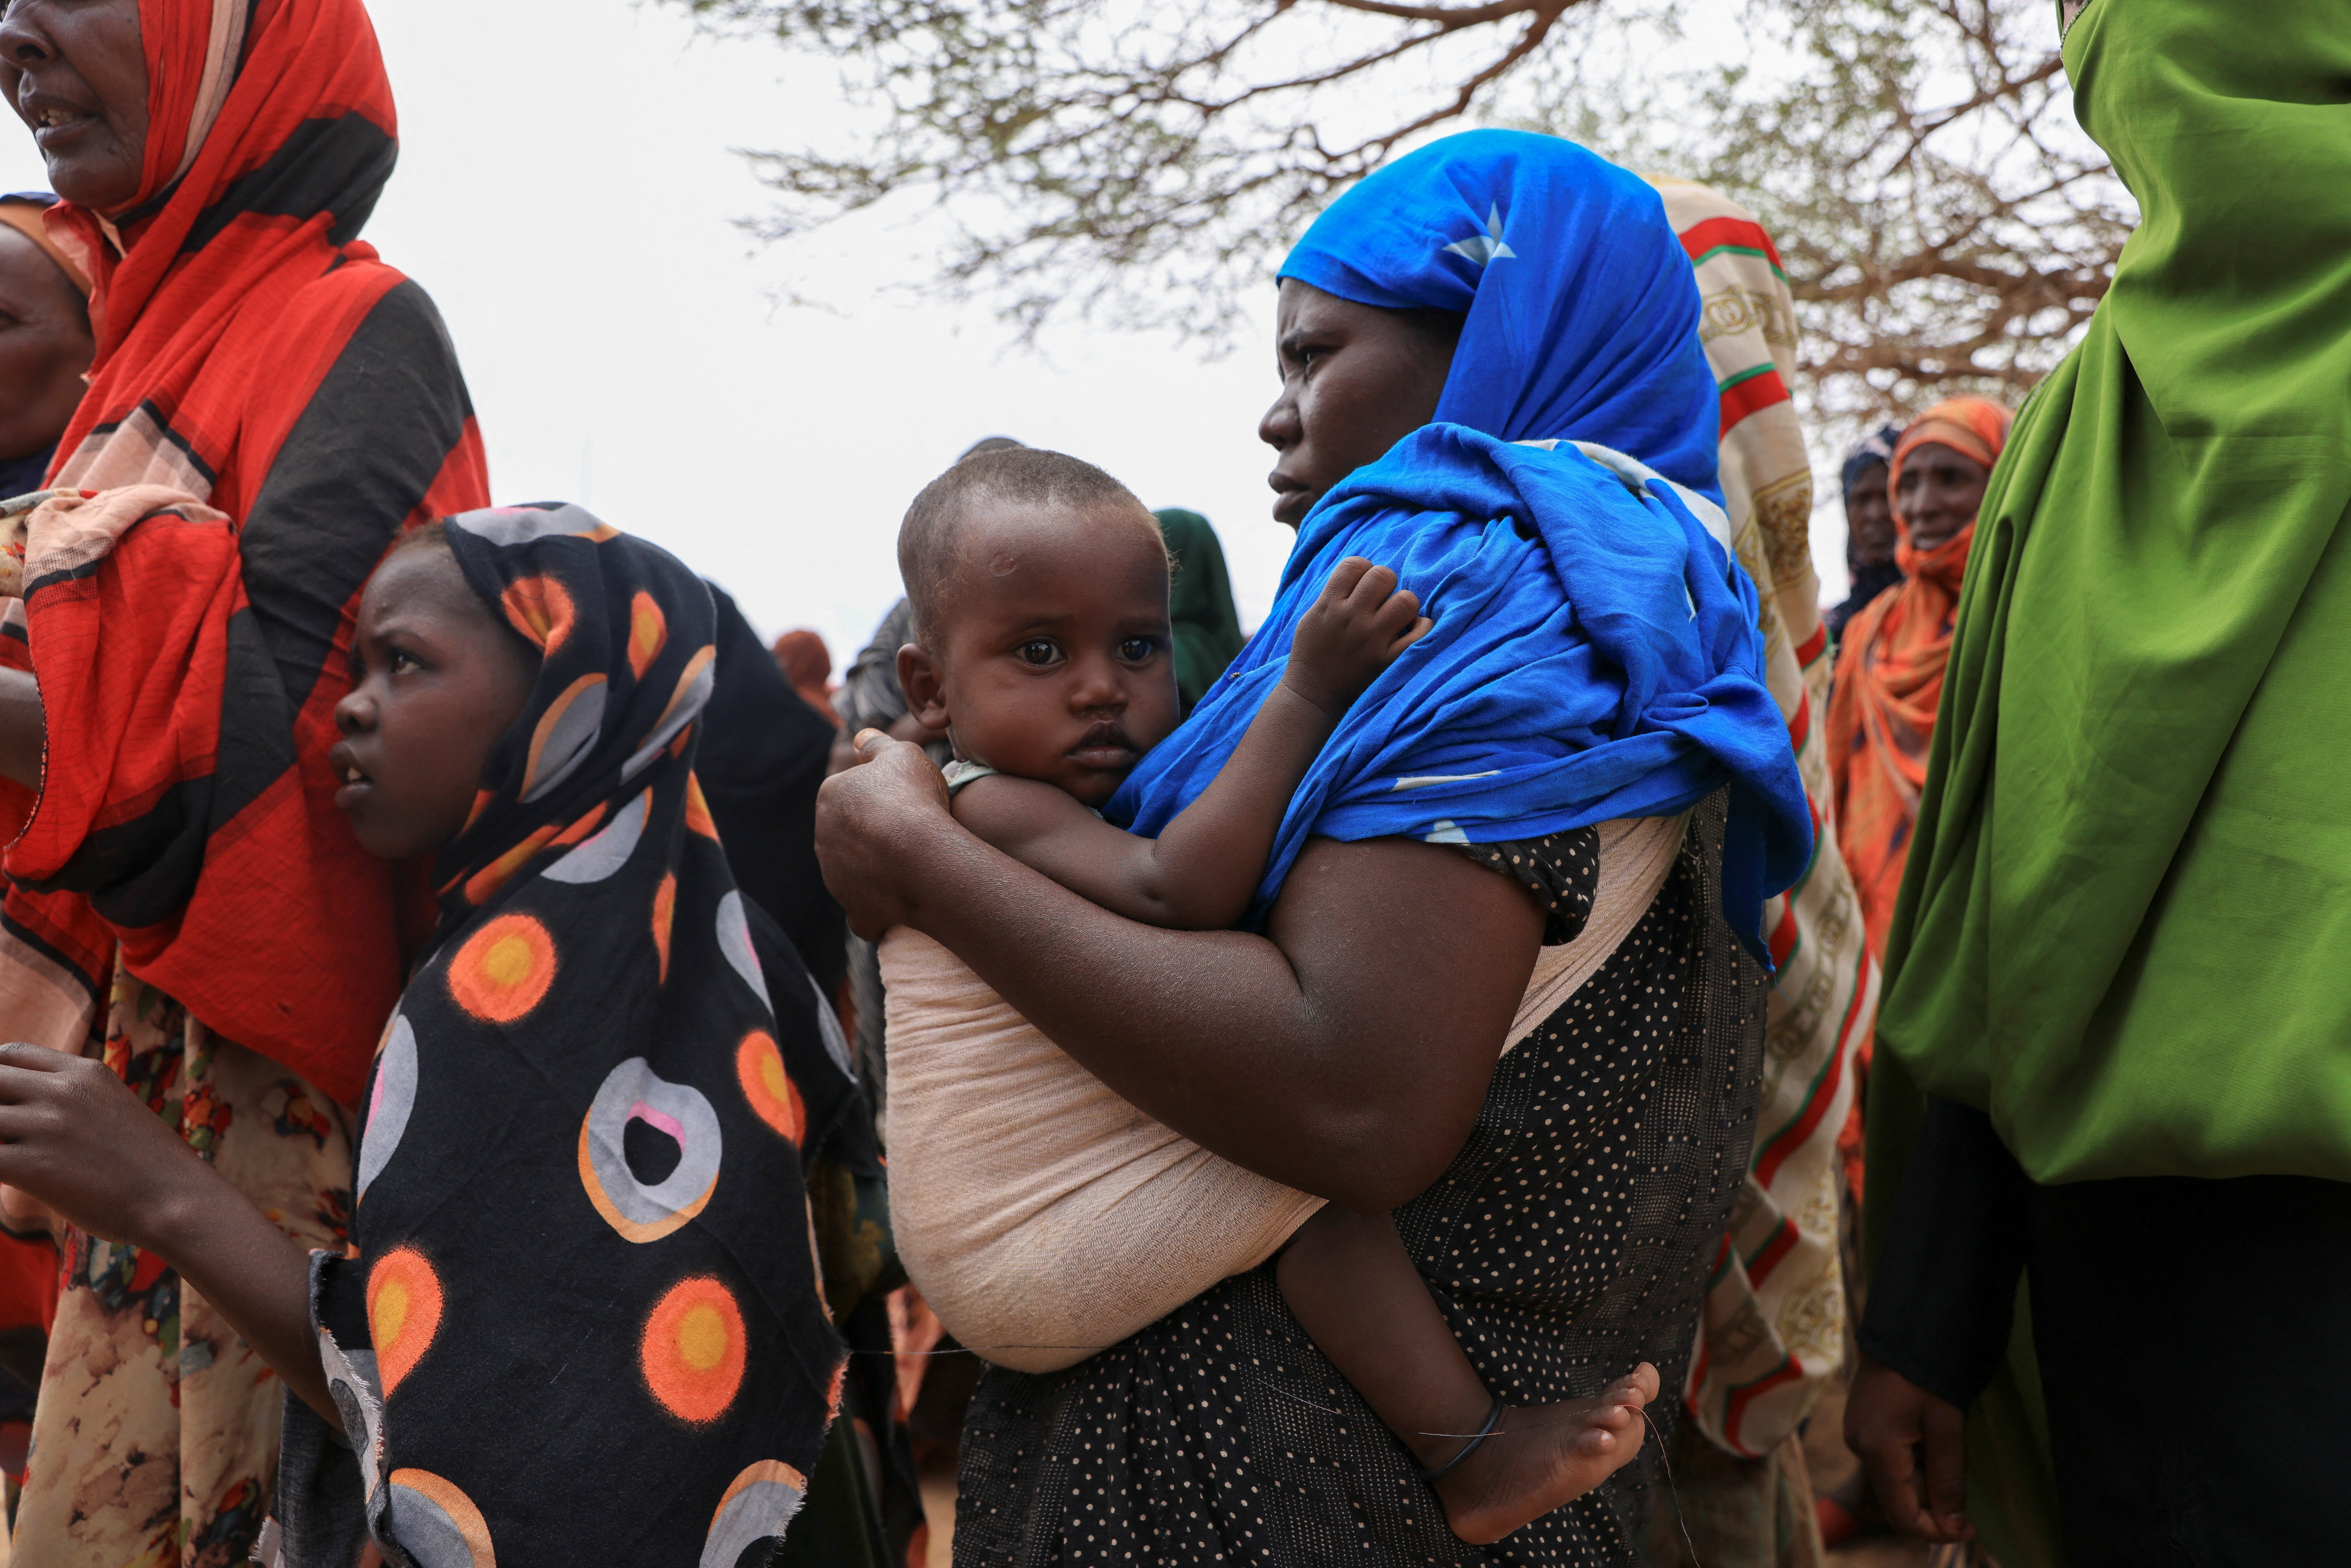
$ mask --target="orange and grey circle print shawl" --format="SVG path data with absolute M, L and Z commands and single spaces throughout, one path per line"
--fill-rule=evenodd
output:
M 345 690 L 350 614 L 359 587 L 402 527 L 487 504 L 482 448 L 452 347 L 430 299 L 357 237 L 395 162 L 396 125 L 388 78 L 361 0 L 139 0 L 151 122 L 140 201 L 110 216 L 64 204 L 47 214 L 48 231 L 91 278 L 99 345 L 89 390 L 63 441 L 56 484 L 94 490 L 162 485 L 224 514 L 229 530 L 200 550 L 182 549 L 187 530 L 133 530 L 102 566 L 30 591 L 26 614 L 0 634 L 0 660 L 88 695 L 87 706 L 51 716 L 43 791 L 0 788 L 0 820 L 27 829 L 5 862 L 12 884 L 0 926 L 0 1012 L 14 1037 L 78 1051 L 90 1009 L 113 980 L 118 942 L 130 972 L 181 1001 L 213 1031 L 293 1069 L 340 1102 L 353 1100 L 401 977 L 400 907 L 392 870 L 362 854 L 331 804 L 332 706 Z
M 1839 844 L 1854 878 L 1871 952 L 1882 958 L 1915 825 L 1959 595 L 1976 529 L 1973 522 L 1930 551 L 1917 550 L 1896 501 L 1897 565 L 1907 580 L 1869 604 L 1848 624 L 1837 664 L 1826 731 Z M 1948 444 L 1991 469 L 2004 445 L 2012 417 L 2008 410 L 1983 398 L 1963 397 L 1936 405 L 1905 429 L 1888 469 L 1888 489 L 1896 486 L 1907 455 L 1928 444 Z
M 441 923 L 389 1026 L 362 1109 L 351 1258 L 316 1254 L 314 1312 L 359 1474 L 294 1473 L 320 1447 L 291 1408 L 278 1523 L 264 1546 L 289 1564 L 354 1562 L 360 1507 L 388 1560 L 443 1568 L 507 1563 L 758 1563 L 799 1505 L 836 1399 L 842 1354 L 820 1296 L 799 1154 L 807 1112 L 778 1052 L 775 1015 L 744 910 L 693 771 L 699 715 L 712 685 L 715 614 L 708 591 L 677 560 L 572 507 L 479 512 L 450 521 L 448 541 L 470 581 L 545 653 L 528 709 L 491 755 L 471 821 L 440 858 Z

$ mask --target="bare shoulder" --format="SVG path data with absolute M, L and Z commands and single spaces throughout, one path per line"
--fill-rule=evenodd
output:
M 956 792 L 951 807 L 957 821 L 981 840 L 1008 852 L 1048 837 L 1099 830 L 1103 826 L 1099 818 L 1073 797 L 1053 786 L 1031 779 L 995 773 L 974 780 Z

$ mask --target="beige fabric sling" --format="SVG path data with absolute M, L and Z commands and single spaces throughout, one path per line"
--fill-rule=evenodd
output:
M 898 1249 L 914 1283 L 956 1340 L 998 1364 L 1025 1372 L 1059 1371 L 1126 1338 L 1217 1283 L 1269 1259 L 1325 1200 L 1280 1185 L 1210 1153 L 1130 1105 L 1045 1038 L 944 946 L 910 928 L 887 934 L 879 949 L 886 996 L 891 1213 Z M 1603 824 L 1598 892 L 1584 930 L 1573 942 L 1542 950 L 1502 1053 L 1526 1038 L 1601 967 L 1648 910 L 1681 844 L 1686 816 Z

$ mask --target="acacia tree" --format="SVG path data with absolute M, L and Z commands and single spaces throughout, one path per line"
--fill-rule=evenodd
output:
M 1722 0 L 1696 46 L 1690 14 L 1665 0 L 1499 0 L 1446 5 L 1384 0 L 1205 0 L 1176 8 L 1148 0 L 675 0 L 720 30 L 756 31 L 838 63 L 845 90 L 874 117 L 845 144 L 756 154 L 778 201 L 757 227 L 779 239 L 888 198 L 928 194 L 956 224 L 935 280 L 945 291 L 991 298 L 1026 331 L 1063 312 L 1221 338 L 1245 289 L 1261 288 L 1274 258 L 1340 188 L 1425 138 L 1468 122 L 1522 123 L 1560 130 L 1640 164 L 1706 180 L 1755 207 L 1777 234 L 1799 308 L 1807 401 L 1839 424 L 1965 387 L 2017 393 L 2046 369 L 2102 295 L 2131 211 L 2105 162 L 2072 124 L 2049 0 Z

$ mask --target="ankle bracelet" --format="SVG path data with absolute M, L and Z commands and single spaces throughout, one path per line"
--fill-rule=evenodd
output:
M 1499 1428 L 1506 1409 L 1504 1398 L 1497 1395 L 1484 1425 L 1449 1460 L 1440 1467 L 1422 1471 L 1422 1478 L 1426 1482 L 1434 1483 L 1449 1474 L 1468 1460 Z

